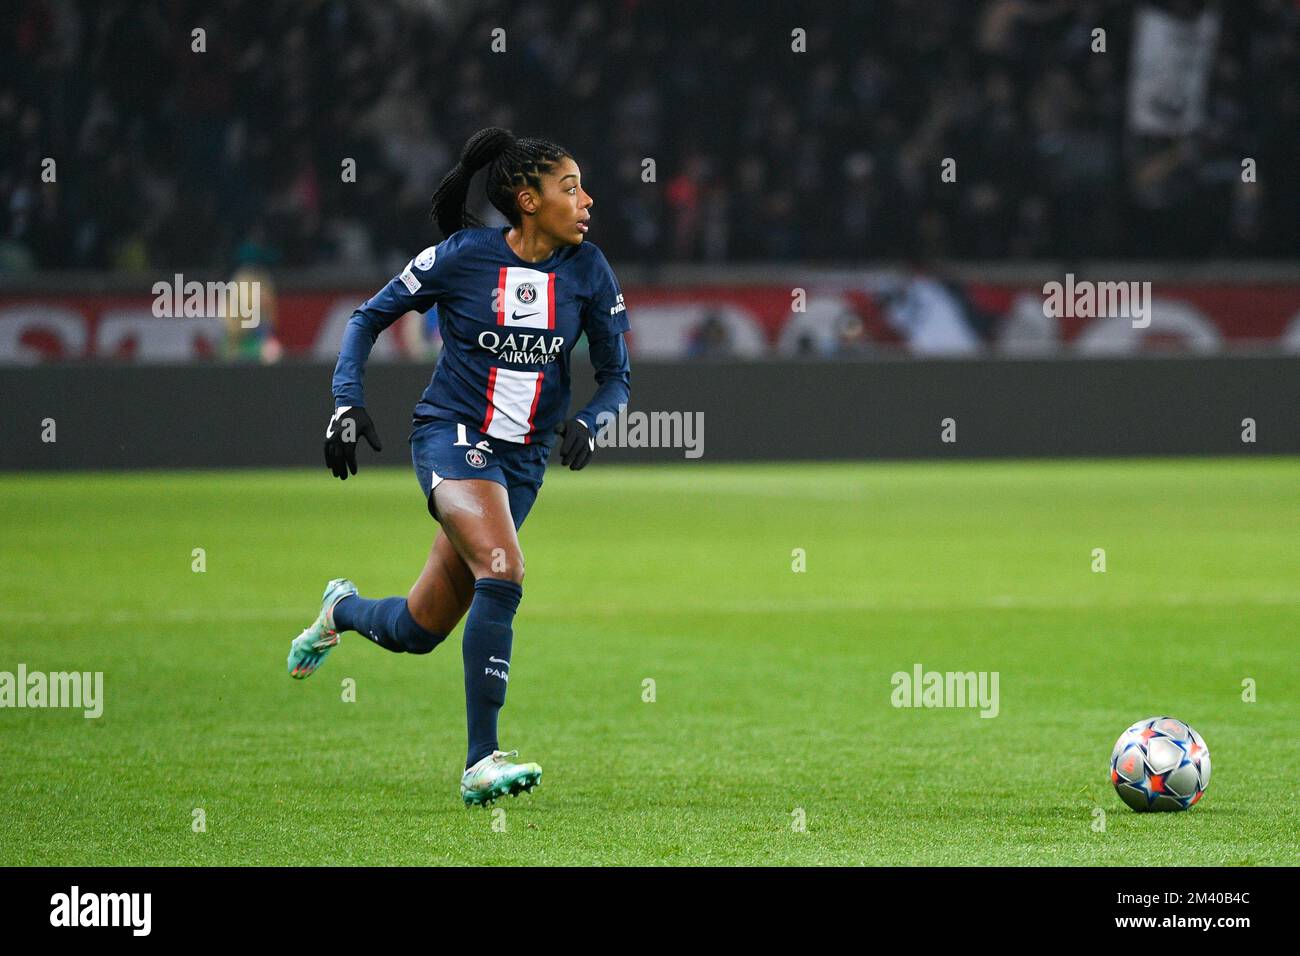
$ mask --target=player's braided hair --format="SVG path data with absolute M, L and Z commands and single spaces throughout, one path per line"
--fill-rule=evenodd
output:
M 549 172 L 559 160 L 573 154 L 551 141 L 534 138 L 517 138 L 508 130 L 490 126 L 473 134 L 465 144 L 459 161 L 441 181 L 432 199 L 431 215 L 446 237 L 463 228 L 484 225 L 465 209 L 465 204 L 472 176 L 484 166 L 488 168 L 485 186 L 487 198 L 513 225 L 519 226 L 521 218 L 515 199 L 516 190 L 525 186 L 541 189 L 541 174 Z

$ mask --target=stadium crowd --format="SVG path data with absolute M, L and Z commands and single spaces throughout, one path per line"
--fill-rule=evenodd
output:
M 905 258 L 1293 256 L 1300 247 L 1300 3 L 1272 0 L 1214 6 L 1210 0 L 1162 0 L 1157 5 L 1179 17 L 1217 16 L 1203 117 L 1192 130 L 1170 137 L 1136 133 L 1128 123 L 1132 28 L 1137 4 L 1131 0 L 884 0 L 811 4 L 795 15 L 737 2 L 709 4 L 551 0 L 391 0 L 384 2 L 256 0 L 6 0 L 0 43 L 0 270 L 230 268 L 238 264 L 390 269 L 439 237 L 428 217 L 429 198 L 468 135 L 487 124 L 554 139 L 574 151 L 595 201 L 592 237 L 616 261 L 856 261 Z M 1257 161 L 1259 184 L 1241 183 L 1242 157 Z M 956 159 L 956 183 L 939 175 L 946 156 Z M 496 28 L 504 29 L 505 52 L 491 49 Z M 1096 28 L 1105 29 L 1105 52 L 1095 52 Z M 52 157 L 54 182 L 41 178 Z

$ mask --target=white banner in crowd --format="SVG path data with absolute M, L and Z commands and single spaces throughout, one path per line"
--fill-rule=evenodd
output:
M 1130 68 L 1129 101 L 1129 127 L 1136 132 L 1149 135 L 1178 136 L 1196 131 L 1204 121 L 1209 74 L 1219 36 L 1220 18 L 1219 11 L 1208 9 L 1196 18 L 1186 19 L 1146 5 L 1135 13 L 1134 38 Z

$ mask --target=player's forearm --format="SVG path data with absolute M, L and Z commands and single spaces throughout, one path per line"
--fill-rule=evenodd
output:
M 358 406 L 363 404 L 363 382 L 365 365 L 378 335 L 409 311 L 424 311 L 433 305 L 432 296 L 427 292 L 421 297 L 413 296 L 400 276 L 392 280 L 376 294 L 354 311 L 347 324 L 342 340 L 333 380 L 333 391 L 337 406 Z
M 617 416 L 619 407 L 627 404 L 630 394 L 630 370 L 625 366 L 616 370 L 597 370 L 598 388 L 588 403 L 576 416 L 588 424 L 593 432 L 597 431 L 602 415 Z
M 337 406 L 364 406 L 363 389 L 365 365 L 380 330 L 364 311 L 359 309 L 349 319 L 342 340 L 332 382 L 332 390 Z
M 598 431 L 599 424 L 606 420 L 601 416 L 617 417 L 618 408 L 627 404 L 630 393 L 630 389 L 626 381 L 618 382 L 611 381 L 600 387 L 590 401 L 576 416 L 588 424 L 593 432 Z

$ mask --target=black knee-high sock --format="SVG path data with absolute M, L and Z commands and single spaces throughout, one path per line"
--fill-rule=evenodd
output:
M 505 701 L 512 644 L 512 622 L 522 595 L 522 586 L 507 580 L 481 578 L 475 581 L 474 594 L 464 629 L 463 650 L 468 736 L 467 768 L 498 749 L 497 727 L 499 712 Z
M 353 595 L 342 599 L 335 604 L 333 612 L 334 622 L 339 631 L 350 630 L 357 631 L 380 646 L 393 652 L 423 654 L 432 651 L 446 636 L 425 630 L 412 618 L 405 597 L 395 597 L 373 600 Z

